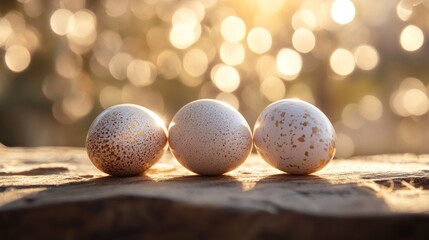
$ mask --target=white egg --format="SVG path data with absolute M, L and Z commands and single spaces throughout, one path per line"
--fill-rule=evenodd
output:
M 191 171 L 203 175 L 220 175 L 236 168 L 243 163 L 250 153 L 252 148 L 252 137 L 250 127 L 242 115 L 232 107 L 220 101 L 204 99 L 195 101 L 186 105 L 177 112 L 169 126 L 169 144 L 171 152 L 182 165 Z
M 120 176 L 129 176 L 138 175 L 142 173 L 160 159 L 167 149 L 167 142 L 166 129 L 162 120 L 153 112 L 143 107 L 132 104 L 121 104 L 109 108 L 103 111 L 93 122 L 88 131 L 86 142 L 86 146 L 88 155 L 93 164 L 100 170 L 111 175 Z
M 288 173 L 300 175 L 313 173 L 325 167 L 331 160 L 334 156 L 336 148 L 336 136 L 334 128 L 328 118 L 316 107 L 304 101 L 293 99 L 285 99 L 273 103 L 263 110 L 258 118 L 254 128 L 254 141 L 257 151 L 264 160 L 274 167 Z

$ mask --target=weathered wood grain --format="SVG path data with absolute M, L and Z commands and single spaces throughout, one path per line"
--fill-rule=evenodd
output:
M 382 155 L 344 160 L 334 160 L 327 168 L 316 174 L 308 176 L 290 176 L 272 168 L 255 154 L 250 157 L 242 167 L 226 175 L 219 177 L 201 177 L 187 171 L 168 155 L 155 165 L 143 176 L 124 178 L 109 177 L 93 167 L 83 149 L 75 148 L 0 148 L 0 223 L 1 239 L 38 238 L 74 239 L 91 238 L 115 238 L 132 239 L 151 238 L 247 239 L 288 238 L 311 239 L 353 239 L 372 238 L 429 239 L 429 156 L 419 155 Z

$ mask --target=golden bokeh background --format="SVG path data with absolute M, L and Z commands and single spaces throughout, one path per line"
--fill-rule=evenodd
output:
M 100 1 L 76 0 L 45 1 L 39 0 L 3 1 L 0 7 L 0 142 L 8 146 L 70 145 L 83 147 L 87 130 L 94 117 L 104 109 L 119 103 L 135 103 L 153 110 L 168 122 L 179 108 L 190 101 L 202 98 L 212 98 L 227 102 L 241 112 L 252 126 L 261 110 L 271 102 L 284 98 L 299 98 L 316 105 L 330 118 L 338 134 L 338 158 L 361 154 L 404 152 L 429 152 L 429 97 L 429 47 L 427 43 L 429 28 L 429 0 L 358 0 L 306 0 L 300 1 L 288 0 L 104 0 Z

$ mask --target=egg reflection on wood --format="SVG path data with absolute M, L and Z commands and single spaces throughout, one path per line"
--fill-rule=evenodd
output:
M 88 155 L 93 164 L 100 170 L 111 175 L 120 176 L 131 176 L 141 174 L 159 160 L 165 152 L 167 148 L 167 139 L 165 126 L 161 119 L 153 112 L 143 107 L 132 104 L 121 104 L 109 108 L 102 112 L 93 122 L 88 131 L 86 146 Z
M 220 101 L 203 99 L 195 101 L 188 104 L 179 110 L 173 118 L 169 128 L 169 143 L 171 152 L 182 165 L 193 172 L 203 175 L 220 175 L 236 168 L 243 163 L 250 153 L 252 148 L 252 137 L 250 127 L 242 115 L 232 107 Z
M 284 99 L 276 102 L 270 105 L 262 111 L 257 120 L 254 130 L 254 142 L 257 150 L 261 157 L 271 165 L 287 173 L 300 175 L 309 174 L 320 170 L 326 166 L 334 156 L 336 147 L 336 136 L 334 128 L 327 117 L 316 107 L 304 101 L 293 99 Z

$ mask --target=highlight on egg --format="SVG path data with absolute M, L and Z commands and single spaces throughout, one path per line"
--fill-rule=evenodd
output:
M 274 167 L 290 174 L 303 175 L 313 173 L 322 169 L 333 159 L 336 148 L 336 136 L 335 131 L 331 123 L 324 113 L 314 106 L 301 100 L 295 99 L 284 99 L 273 103 L 264 109 L 259 116 L 255 125 L 253 133 L 254 144 L 259 155 L 268 163 Z
M 167 149 L 167 130 L 162 120 L 153 112 L 141 106 L 130 104 L 120 104 L 109 108 L 105 110 L 94 120 L 89 129 L 86 140 L 86 146 L 88 155 L 95 167 L 108 174 L 116 176 L 132 176 L 141 174 L 160 159 Z
M 251 153 L 252 145 L 252 134 L 249 126 L 246 120 L 237 110 L 225 103 L 215 100 L 204 99 L 192 102 L 181 108 L 174 116 L 169 126 L 168 135 L 170 150 L 177 160 L 186 168 L 195 173 L 202 175 L 220 175 L 230 171 L 241 165 Z

